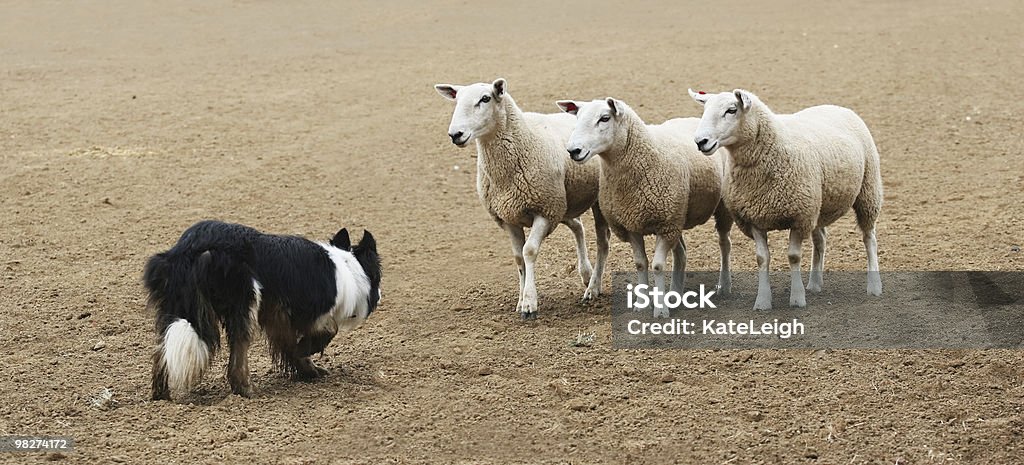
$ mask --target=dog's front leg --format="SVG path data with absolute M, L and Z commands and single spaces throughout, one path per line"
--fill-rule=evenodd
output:
M 300 338 L 297 344 L 296 350 L 298 357 L 309 357 L 313 355 L 324 351 L 335 335 L 333 332 L 322 332 L 324 333 L 307 334 Z
M 297 360 L 294 364 L 296 368 L 296 375 L 301 378 L 308 379 L 318 378 L 328 374 L 328 370 L 320 367 L 313 363 L 310 357 L 317 353 L 322 353 L 336 334 L 333 332 L 325 332 L 323 333 L 308 334 L 301 337 L 297 343 L 295 355 Z

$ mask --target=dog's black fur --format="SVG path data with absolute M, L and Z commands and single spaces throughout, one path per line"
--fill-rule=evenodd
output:
M 337 327 L 317 330 L 313 323 L 334 309 L 338 292 L 336 280 L 336 263 L 324 247 L 301 237 L 264 234 L 250 227 L 214 221 L 203 221 L 188 228 L 171 250 L 152 256 L 145 267 L 143 281 L 149 292 L 150 305 L 156 309 L 156 331 L 159 343 L 153 358 L 152 399 L 170 399 L 170 390 L 164 340 L 168 327 L 177 320 L 185 319 L 208 350 L 207 363 L 220 344 L 219 328 L 223 326 L 231 349 L 228 376 L 232 391 L 243 396 L 251 396 L 247 356 L 254 326 L 252 319 L 255 304 L 258 323 L 267 335 L 273 358 L 283 370 L 301 378 L 314 378 L 327 374 L 325 370 L 313 364 L 309 356 L 323 351 L 337 332 Z M 378 305 L 381 268 L 374 238 L 367 230 L 357 246 L 352 248 L 347 230 L 342 228 L 329 244 L 355 257 L 369 285 L 365 297 L 365 317 Z M 260 285 L 259 293 L 254 286 L 254 281 Z M 350 273 L 348 265 L 341 272 Z M 357 308 L 363 308 L 361 299 Z

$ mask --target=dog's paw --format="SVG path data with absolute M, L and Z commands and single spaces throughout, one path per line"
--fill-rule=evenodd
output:
M 296 371 L 291 375 L 291 379 L 295 381 L 312 381 L 317 379 L 322 376 L 315 370 L 310 370 L 308 371 Z
M 253 398 L 253 388 L 249 385 L 244 385 L 246 386 L 232 387 L 232 393 L 240 396 L 246 398 Z
M 320 367 L 307 359 L 301 366 L 297 367 L 295 372 L 292 377 L 296 380 L 305 381 L 312 381 L 326 376 L 329 372 L 328 370 Z

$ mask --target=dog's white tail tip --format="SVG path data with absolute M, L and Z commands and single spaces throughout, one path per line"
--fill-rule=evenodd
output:
M 178 319 L 168 326 L 164 334 L 163 343 L 161 347 L 163 362 L 165 366 L 169 388 L 173 391 L 188 391 L 200 381 L 205 370 L 209 365 L 211 357 L 210 349 L 186 319 Z

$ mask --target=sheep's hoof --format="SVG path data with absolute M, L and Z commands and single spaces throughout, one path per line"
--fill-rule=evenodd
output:
M 592 276 L 592 271 L 588 269 L 582 269 L 579 274 L 581 278 L 583 286 L 589 286 Z
M 582 300 L 583 303 L 593 302 L 600 294 L 600 289 L 593 289 L 588 288 L 584 293 Z
M 821 293 L 822 289 L 821 285 L 817 283 L 808 283 L 806 290 L 811 293 L 816 294 Z
M 536 299 L 524 299 L 520 301 L 518 308 L 520 313 L 523 320 L 531 320 L 536 319 L 537 315 L 537 308 Z
M 806 300 L 804 296 L 797 297 L 791 297 L 790 302 L 790 307 L 802 308 L 806 306 Z
M 867 294 L 874 296 L 881 296 L 882 292 L 882 286 L 880 282 L 869 282 L 867 286 Z
M 731 284 L 721 285 L 723 284 L 717 284 L 714 293 L 720 296 L 728 296 L 732 293 L 731 288 Z
M 772 308 L 771 298 L 769 294 L 769 296 L 759 296 L 756 300 L 754 306 L 754 310 L 771 310 Z

